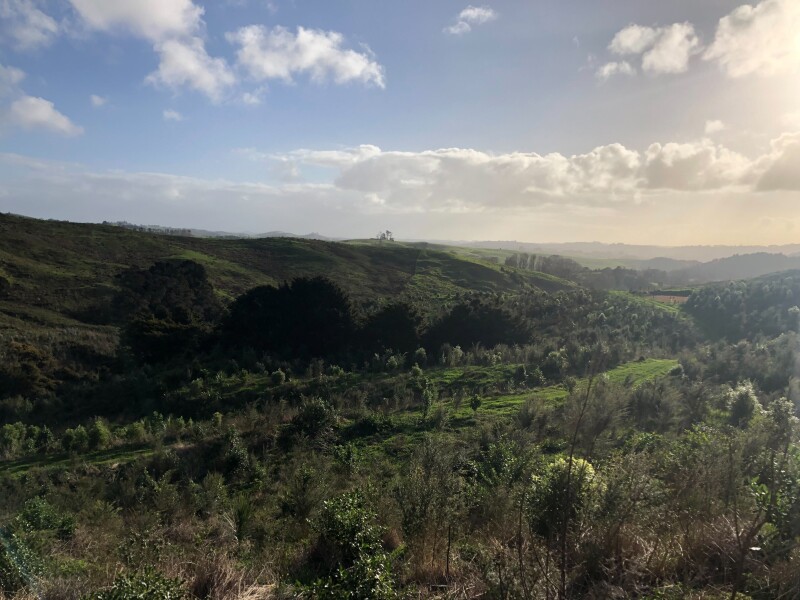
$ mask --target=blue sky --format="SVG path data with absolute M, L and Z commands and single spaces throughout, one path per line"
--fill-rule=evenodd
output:
M 279 229 L 357 238 L 387 227 L 406 238 L 693 243 L 784 243 L 800 239 L 800 6 L 796 0 L 764 0 L 748 5 L 738 0 L 597 0 L 382 2 L 374 0 L 114 0 L 0 0 L 0 210 L 45 217 L 87 221 L 115 220 L 251 232 Z

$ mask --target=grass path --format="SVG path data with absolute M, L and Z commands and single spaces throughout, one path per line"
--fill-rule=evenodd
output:
M 64 453 L 45 456 L 37 456 L 6 462 L 0 464 L 0 475 L 21 475 L 33 468 L 53 468 L 73 466 L 79 466 L 85 464 L 98 465 L 109 465 L 130 462 L 138 458 L 149 456 L 156 452 L 152 446 L 122 446 L 75 456 Z
M 643 361 L 631 362 L 621 365 L 602 374 L 612 383 L 636 387 L 645 381 L 649 381 L 666 375 L 680 363 L 674 359 L 648 359 Z M 502 395 L 487 398 L 483 398 L 479 413 L 485 415 L 511 415 L 526 401 L 533 398 L 540 398 L 549 403 L 557 403 L 563 401 L 568 395 L 567 389 L 562 385 L 557 385 L 537 389 L 518 394 Z M 466 402 L 454 414 L 454 418 L 462 418 L 471 416 L 473 412 Z M 584 386 L 588 383 L 585 378 L 578 381 L 578 387 Z

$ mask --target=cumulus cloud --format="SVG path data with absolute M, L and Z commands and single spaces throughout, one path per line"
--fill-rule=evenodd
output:
M 653 144 L 645 151 L 642 175 L 643 185 L 650 189 L 692 190 L 711 190 L 744 185 L 752 182 L 754 175 L 754 163 L 744 156 L 707 140 L 691 143 L 681 143 Z
M 632 24 L 621 30 L 615 35 L 608 47 L 611 52 L 621 56 L 641 55 L 641 66 L 643 71 L 654 75 L 682 73 L 688 70 L 690 58 L 702 51 L 702 46 L 692 23 L 676 23 L 666 27 L 654 28 Z M 609 62 L 597 71 L 597 76 L 604 80 L 618 73 L 629 75 L 635 74 L 635 70 L 628 61 L 622 62 Z
M 204 10 L 189 0 L 155 0 L 119 1 L 110 2 L 106 0 L 69 0 L 89 28 L 110 33 L 125 32 L 145 39 L 151 42 L 160 59 L 158 69 L 146 77 L 147 83 L 176 90 L 184 87 L 204 94 L 215 102 L 221 101 L 227 90 L 236 82 L 236 77 L 224 59 L 212 57 L 207 53 L 204 40 L 200 35 L 205 25 L 203 19 Z
M 167 40 L 156 45 L 156 50 L 160 56 L 160 63 L 158 69 L 146 78 L 146 82 L 158 86 L 164 86 L 174 90 L 185 87 L 201 92 L 215 102 L 220 101 L 227 89 L 235 83 L 235 77 L 224 59 L 211 57 L 207 53 L 202 39 L 194 37 L 187 40 Z
M 175 110 L 171 109 L 165 109 L 162 114 L 164 121 L 170 121 L 179 122 L 184 120 L 183 115 L 179 112 Z
M 627 61 L 619 61 L 617 62 L 610 62 L 603 65 L 597 69 L 596 76 L 601 80 L 605 81 L 617 75 L 621 75 L 632 76 L 636 74 L 635 68 Z
M 260 25 L 251 25 L 227 34 L 228 41 L 237 46 L 237 64 L 258 82 L 276 78 L 291 83 L 297 74 L 306 74 L 315 82 L 333 81 L 338 84 L 353 82 L 376 85 L 381 88 L 385 87 L 384 70 L 367 48 L 362 52 L 344 48 L 344 37 L 339 32 L 300 28 L 294 33 L 283 27 L 278 26 L 271 29 Z
M 32 0 L 0 0 L 0 19 L 2 23 L 3 38 L 19 50 L 31 50 L 50 45 L 59 33 L 59 24 L 51 17 L 40 10 Z
M 705 124 L 705 134 L 709 135 L 723 131 L 728 127 L 720 120 L 707 120 Z
M 706 60 L 716 61 L 727 75 L 734 78 L 752 74 L 769 75 L 780 73 L 796 73 L 800 67 L 800 3 L 795 0 L 764 0 L 754 5 L 742 5 L 720 20 L 716 32 L 714 40 L 704 54 Z
M 251 149 L 244 155 L 301 167 L 309 165 L 334 169 L 333 181 L 337 189 L 358 193 L 366 202 L 377 203 L 389 210 L 406 211 L 478 211 L 496 208 L 541 206 L 556 203 L 590 206 L 637 202 L 641 196 L 669 193 L 701 193 L 715 191 L 791 190 L 800 185 L 800 139 L 798 134 L 777 139 L 769 154 L 752 159 L 706 139 L 688 143 L 653 143 L 643 153 L 618 144 L 603 145 L 587 153 L 568 156 L 557 153 L 543 155 L 532 153 L 491 154 L 469 149 L 452 148 L 417 152 L 384 151 L 372 145 L 330 151 L 302 150 L 275 156 L 262 155 Z
M 800 133 L 782 134 L 782 136 L 771 142 L 772 152 L 759 161 L 764 171 L 757 184 L 757 189 L 764 191 L 772 191 L 785 190 L 800 191 Z
M 622 55 L 640 54 L 654 44 L 659 35 L 659 30 L 649 27 L 632 24 L 616 33 L 609 46 L 609 50 L 615 54 Z
M 83 128 L 74 124 L 70 119 L 57 110 L 52 102 L 39 97 L 24 96 L 11 103 L 6 115 L 6 120 L 10 125 L 25 129 L 41 129 L 68 136 L 76 136 L 83 133 Z
M 102 0 L 70 0 L 70 3 L 90 28 L 108 32 L 125 31 L 155 42 L 174 37 L 188 36 L 196 32 L 202 24 L 203 9 L 189 0 L 118 0 L 114 1 Z
M 644 71 L 656 74 L 667 74 L 682 73 L 687 71 L 691 57 L 701 51 L 701 44 L 691 23 L 676 23 L 661 30 L 654 44 L 642 57 L 642 67 Z
M 90 104 L 95 108 L 99 108 L 107 104 L 109 98 L 94 94 L 90 95 Z
M 237 182 L 185 177 L 162 173 L 94 172 L 80 166 L 0 154 L 0 195 L 5 199 L 5 210 L 40 216 L 78 220 L 140 220 L 143 213 L 161 224 L 238 231 L 275 229 L 298 230 L 339 228 L 341 236 L 375 229 L 390 215 L 396 228 L 416 232 L 417 236 L 435 237 L 440 226 L 457 235 L 509 235 L 547 235 L 557 227 L 558 235 L 602 236 L 618 240 L 633 231 L 645 237 L 688 226 L 697 240 L 710 241 L 702 224 L 713 218 L 743 235 L 761 227 L 764 240 L 776 232 L 758 224 L 761 217 L 788 220 L 800 227 L 795 204 L 800 184 L 800 134 L 787 134 L 773 141 L 771 149 L 760 157 L 744 157 L 708 140 L 685 143 L 657 143 L 640 152 L 614 143 L 577 155 L 523 153 L 493 154 L 470 149 L 448 148 L 418 152 L 386 151 L 371 145 L 331 150 L 299 150 L 275 156 L 252 148 L 235 151 L 243 159 L 265 163 L 262 173 L 274 183 Z M 308 170 L 314 173 L 314 184 L 302 179 Z
M 619 31 L 608 46 L 609 51 L 620 56 L 642 56 L 642 71 L 653 74 L 682 73 L 687 71 L 692 57 L 701 53 L 704 60 L 717 63 L 725 74 L 733 78 L 756 74 L 760 75 L 793 74 L 800 72 L 800 3 L 796 0 L 762 0 L 753 5 L 744 4 L 719 20 L 712 43 L 704 48 L 693 25 L 688 22 L 657 28 L 632 24 Z
M 474 26 L 483 24 L 497 19 L 497 13 L 491 8 L 487 6 L 476 7 L 471 5 L 461 11 L 453 24 L 444 28 L 443 32 L 453 35 L 460 35 L 470 32 Z

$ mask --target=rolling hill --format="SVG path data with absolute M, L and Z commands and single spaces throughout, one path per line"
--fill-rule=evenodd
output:
M 512 292 L 531 287 L 547 291 L 561 290 L 573 286 L 569 282 L 544 274 L 504 267 L 476 257 L 470 257 L 445 249 L 412 244 L 365 242 L 341 243 L 299 238 L 217 239 L 170 236 L 134 231 L 114 226 L 39 220 L 11 215 L 0 215 L 0 313 L 24 320 L 63 325 L 70 321 L 96 323 L 102 306 L 106 306 L 116 289 L 115 275 L 132 266 L 146 267 L 161 259 L 189 259 L 204 265 L 214 286 L 225 299 L 230 299 L 255 286 L 279 283 L 300 276 L 325 275 L 338 283 L 358 301 L 369 302 L 384 298 L 423 300 L 429 307 L 465 292 Z

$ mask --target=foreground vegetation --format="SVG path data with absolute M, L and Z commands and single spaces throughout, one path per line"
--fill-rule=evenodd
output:
M 621 292 L 592 291 L 553 278 L 525 279 L 517 268 L 416 249 L 284 240 L 183 240 L 108 228 L 3 219 L 14 241 L 5 242 L 1 274 L 6 280 L 0 325 L 0 597 L 61 599 L 222 598 L 796 598 L 800 593 L 800 457 L 798 450 L 796 356 L 800 308 L 800 274 L 786 273 L 746 282 L 695 289 L 681 308 Z M 393 271 L 413 251 L 425 270 L 425 292 Z M 313 250 L 329 278 L 302 266 Z M 277 261 L 274 253 L 293 246 L 300 253 Z M 119 252 L 118 265 L 95 262 L 108 253 Z M 251 258 L 270 251 L 258 268 Z

